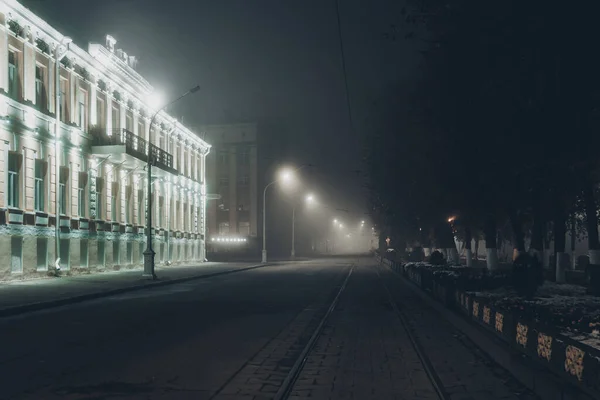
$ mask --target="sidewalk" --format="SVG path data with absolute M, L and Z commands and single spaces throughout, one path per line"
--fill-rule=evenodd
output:
M 158 286 L 218 275 L 265 266 L 258 263 L 225 263 L 207 262 L 192 266 L 156 267 L 157 280 L 153 281 L 142 277 L 142 269 L 108 272 L 87 275 L 20 281 L 13 281 L 0 284 L 0 317 L 20 314 L 26 312 L 75 303 L 129 291 L 137 290 L 149 287 Z

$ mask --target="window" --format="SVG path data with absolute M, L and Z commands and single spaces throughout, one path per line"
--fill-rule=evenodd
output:
M 36 106 L 41 110 L 47 110 L 47 102 L 45 84 L 46 79 L 45 78 L 46 73 L 45 68 L 37 64 L 35 70 L 36 77 L 35 82 Z
M 239 179 L 238 181 L 239 185 L 246 186 L 249 184 L 249 176 L 247 175 L 242 175 Z
M 87 125 L 87 109 L 86 105 L 87 93 L 85 90 L 79 89 L 78 94 L 78 123 L 81 128 L 85 128 Z
M 79 179 L 78 194 L 78 216 L 81 217 L 85 217 L 85 188 L 86 186 L 87 174 L 84 178 L 84 173 L 80 173 Z
M 111 119 L 112 123 L 112 129 L 115 130 L 120 128 L 119 114 L 119 110 L 117 107 L 113 106 L 112 109 Z
M 229 183 L 229 179 L 226 177 L 221 177 L 219 180 L 220 187 L 221 186 L 228 186 Z
M 17 99 L 19 94 L 18 91 L 18 84 L 19 80 L 18 73 L 18 66 L 17 62 L 18 58 L 16 51 L 9 51 L 8 63 L 9 81 L 9 96 L 14 99 Z
M 222 150 L 222 151 L 219 152 L 219 162 L 222 164 L 227 164 L 228 158 L 228 156 L 227 151 Z
M 229 195 L 228 191 L 224 190 L 220 192 L 221 197 L 220 202 L 218 206 L 219 210 L 224 211 L 228 211 L 229 209 Z
M 244 147 L 240 149 L 240 164 L 243 165 L 248 165 L 250 160 L 250 156 L 249 149 L 246 147 Z
M 67 211 L 67 190 L 66 183 L 60 181 L 59 186 L 59 198 L 60 214 L 62 215 L 66 215 Z
M 68 95 L 67 97 L 68 92 L 67 87 L 68 89 L 68 83 L 67 79 L 61 78 L 60 81 L 60 117 L 63 122 L 68 122 L 67 119 L 69 115 L 68 104 Z
M 99 126 L 105 126 L 105 105 L 104 100 L 98 97 L 97 99 L 96 108 L 96 119 L 97 117 L 96 124 Z
M 248 222 L 239 222 L 238 225 L 238 233 L 241 235 L 249 236 L 250 234 L 250 223 Z
M 219 235 L 225 235 L 229 234 L 229 222 L 223 222 L 219 223 Z
M 128 113 L 127 112 L 126 119 L 126 129 L 131 132 L 133 132 L 133 121 L 132 116 Z
M 44 165 L 42 160 L 37 159 L 35 162 L 35 169 L 34 192 L 34 207 L 35 211 L 44 211 Z
M 9 207 L 18 208 L 19 206 L 19 168 L 20 170 L 19 161 L 19 156 L 17 153 L 9 152 L 8 179 L 8 188 L 7 192 L 8 196 L 7 202 Z
M 144 126 L 142 121 L 142 117 L 140 115 L 137 125 L 137 135 L 143 138 L 145 137 L 145 135 Z

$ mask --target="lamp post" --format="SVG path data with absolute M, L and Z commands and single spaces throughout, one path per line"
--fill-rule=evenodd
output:
M 262 264 L 267 262 L 266 237 L 266 195 L 267 189 L 276 183 L 282 180 L 287 181 L 292 178 L 292 174 L 301 169 L 307 166 L 310 166 L 310 164 L 305 164 L 291 171 L 287 170 L 282 171 L 279 178 L 270 183 L 265 186 L 263 193 L 263 239 L 262 260 Z
M 296 204 L 294 203 L 292 211 L 292 233 L 291 254 L 292 261 L 295 257 L 295 214 Z M 306 202 L 312 202 L 315 198 L 311 195 L 306 196 Z
M 68 51 L 69 45 L 72 41 L 72 39 L 66 35 L 56 47 L 54 53 L 55 61 L 55 85 L 54 89 L 55 93 L 55 175 L 55 260 L 55 267 L 58 271 L 60 268 L 60 195 L 60 131 L 59 127 L 60 123 L 60 61 Z
M 149 136 L 147 146 L 147 163 L 146 167 L 147 171 L 147 204 L 146 208 L 147 216 L 147 247 L 143 253 L 144 257 L 144 269 L 143 276 L 152 279 L 156 279 L 155 268 L 155 253 L 152 246 L 152 176 L 151 172 L 152 164 L 154 161 L 152 151 L 151 142 Z M 195 93 L 200 90 L 200 86 L 195 86 L 177 98 L 157 109 L 152 117 L 149 127 L 151 130 L 155 119 L 160 112 L 167 107 L 180 100 L 188 95 Z

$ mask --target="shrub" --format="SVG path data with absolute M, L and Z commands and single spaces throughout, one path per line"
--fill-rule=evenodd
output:
M 513 263 L 512 276 L 512 282 L 513 286 L 519 295 L 527 297 L 532 297 L 543 282 L 543 269 L 540 262 L 537 257 L 532 256 L 527 253 L 522 253 L 517 257 Z
M 445 265 L 446 263 L 446 261 L 443 254 L 437 250 L 433 252 L 430 257 L 430 263 L 433 265 Z

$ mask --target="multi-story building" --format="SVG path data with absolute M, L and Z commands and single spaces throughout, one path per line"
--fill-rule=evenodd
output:
M 105 45 L 90 43 L 86 52 L 15 0 L 0 0 L 0 277 L 46 271 L 58 262 L 61 268 L 103 268 L 143 264 L 148 193 L 145 168 L 149 152 L 153 161 L 151 189 L 153 225 L 152 233 L 157 264 L 181 261 L 204 260 L 205 200 L 205 158 L 211 146 L 163 111 L 157 114 L 154 125 L 150 126 L 153 110 L 147 102 L 154 89 L 135 69 L 136 59 L 116 47 L 116 40 L 107 35 Z
M 226 251 L 235 252 L 243 252 L 257 250 L 259 231 L 258 190 L 257 123 L 241 123 L 239 124 L 208 125 L 201 128 L 207 139 L 213 146 L 211 155 L 207 160 L 207 185 L 210 191 L 219 195 L 219 199 L 209 201 L 207 206 L 209 250 L 216 252 Z

